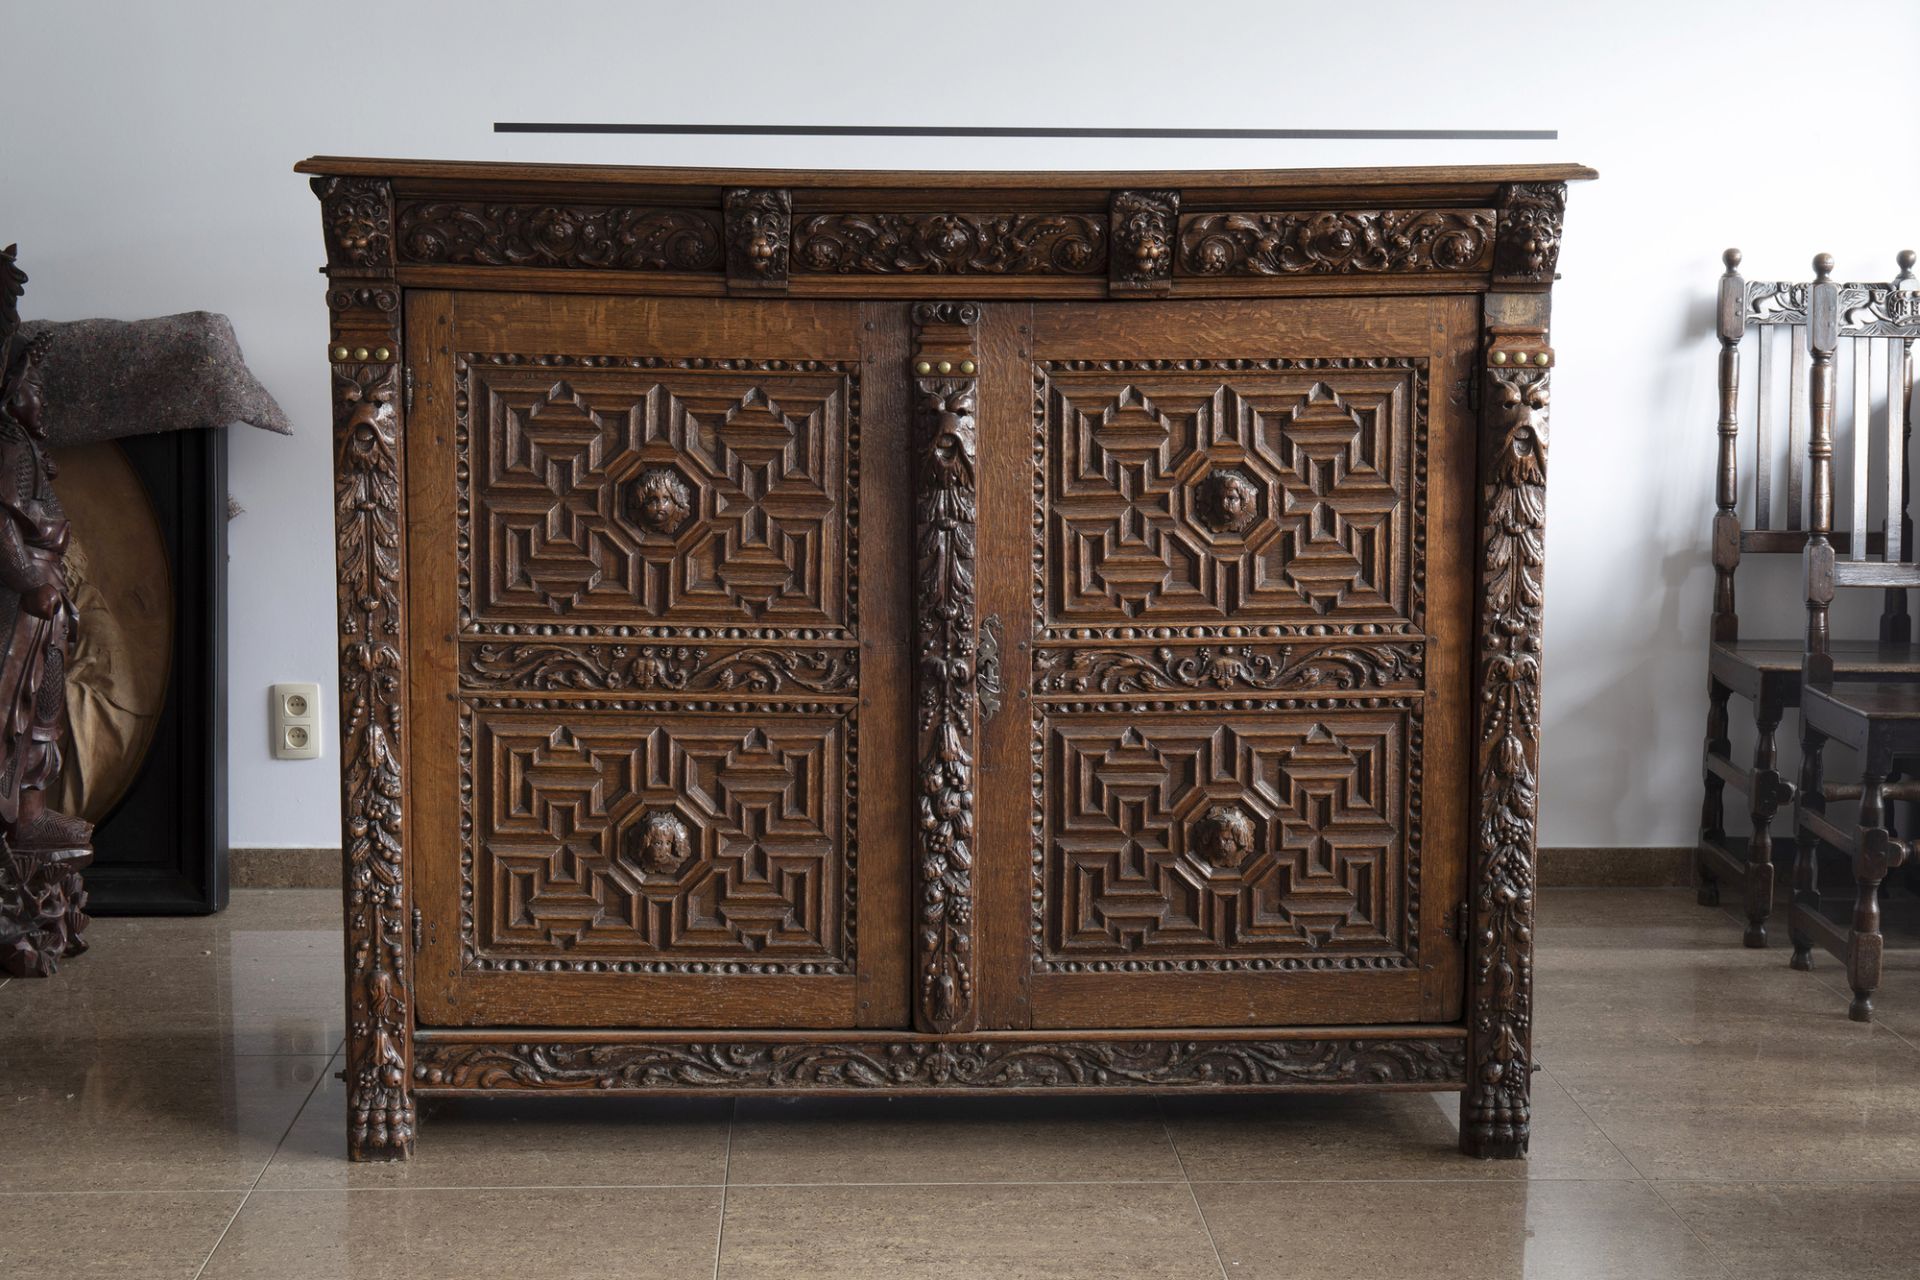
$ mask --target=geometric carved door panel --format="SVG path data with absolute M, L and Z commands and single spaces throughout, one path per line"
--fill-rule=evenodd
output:
M 856 538 L 846 470 L 858 447 L 849 430 L 858 420 L 854 368 L 832 363 L 804 372 L 765 368 L 767 361 L 671 362 L 644 359 L 612 365 L 557 358 L 528 363 L 513 355 L 466 353 L 460 356 L 462 450 L 469 468 L 460 475 L 462 534 L 473 546 L 472 581 L 462 589 L 462 621 L 843 628 L 848 620 L 848 553 Z
M 1016 687 L 1031 763 L 1017 800 L 1028 816 L 1024 842 L 1030 915 L 1019 995 L 1006 1016 L 1030 1027 L 1282 1025 L 1434 1020 L 1457 1016 L 1461 949 L 1452 913 L 1464 889 L 1463 792 L 1471 490 L 1458 460 L 1472 458 L 1466 407 L 1438 390 L 1463 383 L 1471 326 L 1436 317 L 1431 300 L 1381 300 L 1367 307 L 1305 299 L 1207 304 L 1034 306 L 1024 402 L 1029 497 L 1020 560 L 1031 567 L 1025 615 L 1007 627 L 1002 681 Z M 990 814 L 1017 797 L 1008 779 L 983 803 Z
M 640 731 L 620 712 L 584 708 L 566 713 L 482 710 L 472 717 L 473 764 L 464 859 L 476 902 L 463 939 L 470 969 L 502 969 L 532 958 L 563 968 L 602 966 L 625 972 L 689 972 L 724 962 L 752 972 L 847 972 L 850 951 L 853 760 L 850 716 L 785 714 L 753 720 L 709 715 L 661 715 Z
M 1310 623 L 1333 618 L 1419 625 L 1412 541 L 1424 453 L 1425 362 L 1392 357 L 1373 360 L 1180 360 L 1178 370 L 1138 367 L 1150 362 L 1045 361 L 1036 371 L 1036 392 L 1045 407 L 1041 428 L 1054 447 L 1046 482 L 1045 613 L 1051 624 Z
M 1404 969 L 1417 961 L 1417 921 L 1408 920 L 1408 904 L 1417 902 L 1419 830 L 1407 797 L 1406 757 L 1418 754 L 1419 706 L 1403 701 L 1400 706 L 1232 714 L 1168 713 L 1145 720 L 1116 714 L 1049 714 L 1043 734 L 1045 796 L 1035 847 L 1044 850 L 1042 909 L 1035 922 L 1040 969 L 1067 972 L 1127 966 L 1154 971 L 1371 967 Z
M 535 299 L 412 293 L 409 322 L 443 330 L 418 391 L 409 472 L 413 634 L 424 642 L 414 673 L 415 837 L 411 845 L 423 885 L 421 1012 L 428 1025 L 806 1027 L 906 1024 L 906 960 L 887 940 L 904 932 L 906 683 L 897 646 L 907 589 L 904 423 L 862 421 L 863 382 L 905 384 L 900 360 L 880 371 L 863 344 L 887 332 L 861 304 L 703 299 Z

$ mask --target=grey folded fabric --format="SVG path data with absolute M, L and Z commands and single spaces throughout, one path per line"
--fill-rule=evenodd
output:
M 20 332 L 23 343 L 44 332 L 53 336 L 43 367 L 44 420 L 50 444 L 63 447 L 134 435 L 245 424 L 281 434 L 291 434 L 291 425 L 276 401 L 247 368 L 230 321 L 223 315 L 200 311 L 129 322 L 102 318 L 68 322 L 25 321 Z

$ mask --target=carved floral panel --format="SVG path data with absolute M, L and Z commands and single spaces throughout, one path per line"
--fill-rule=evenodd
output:
M 471 549 L 460 587 L 462 622 L 482 631 L 490 624 L 540 623 L 637 628 L 738 627 L 765 636 L 842 637 L 850 617 L 855 514 L 849 472 L 857 446 L 857 381 L 851 370 L 752 366 L 746 361 L 681 361 L 650 368 L 536 364 L 513 357 L 463 356 L 457 424 L 462 545 Z
M 1036 919 L 1039 967 L 1065 971 L 1186 967 L 1401 967 L 1411 962 L 1419 843 L 1417 818 L 1421 720 L 1418 700 L 1400 700 L 1396 707 L 1282 709 L 1251 714 L 1164 710 L 1146 718 L 1125 712 L 1045 711 L 1036 723 L 1038 802 L 1034 834 L 1041 901 Z
M 1365 623 L 1400 631 L 1420 628 L 1422 572 L 1415 539 L 1424 479 L 1426 366 L 1423 360 L 1053 362 L 1036 373 L 1037 438 L 1048 443 L 1036 472 L 1047 523 L 1038 550 L 1038 612 L 1041 625 L 1055 628 L 1267 624 L 1291 627 Z
M 845 715 L 766 711 L 751 716 L 571 709 L 535 711 L 463 707 L 463 829 L 469 832 L 461 875 L 469 890 L 463 954 L 469 968 L 607 968 L 678 972 L 688 964 L 735 964 L 754 972 L 844 972 L 851 953 L 855 790 L 853 721 Z

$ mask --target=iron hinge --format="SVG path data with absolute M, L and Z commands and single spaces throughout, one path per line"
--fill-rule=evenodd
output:
M 1464 945 L 1469 935 L 1472 925 L 1472 910 L 1470 902 L 1463 902 L 1457 905 L 1452 933 L 1455 941 Z
M 404 410 L 409 416 L 413 408 L 415 385 L 414 373 L 410 365 L 403 365 L 402 371 L 403 379 Z
M 416 953 L 422 950 L 424 946 L 424 930 L 423 913 L 421 908 L 414 907 L 411 914 L 411 928 L 413 949 Z

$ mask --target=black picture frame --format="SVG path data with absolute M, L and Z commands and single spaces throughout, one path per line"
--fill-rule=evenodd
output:
M 226 638 L 227 588 L 227 431 L 197 430 L 128 437 L 116 442 L 145 486 L 163 533 L 174 585 L 175 629 L 166 701 L 144 765 L 132 786 L 94 832 L 94 863 L 85 873 L 91 915 L 205 915 L 224 909 L 228 901 Z

